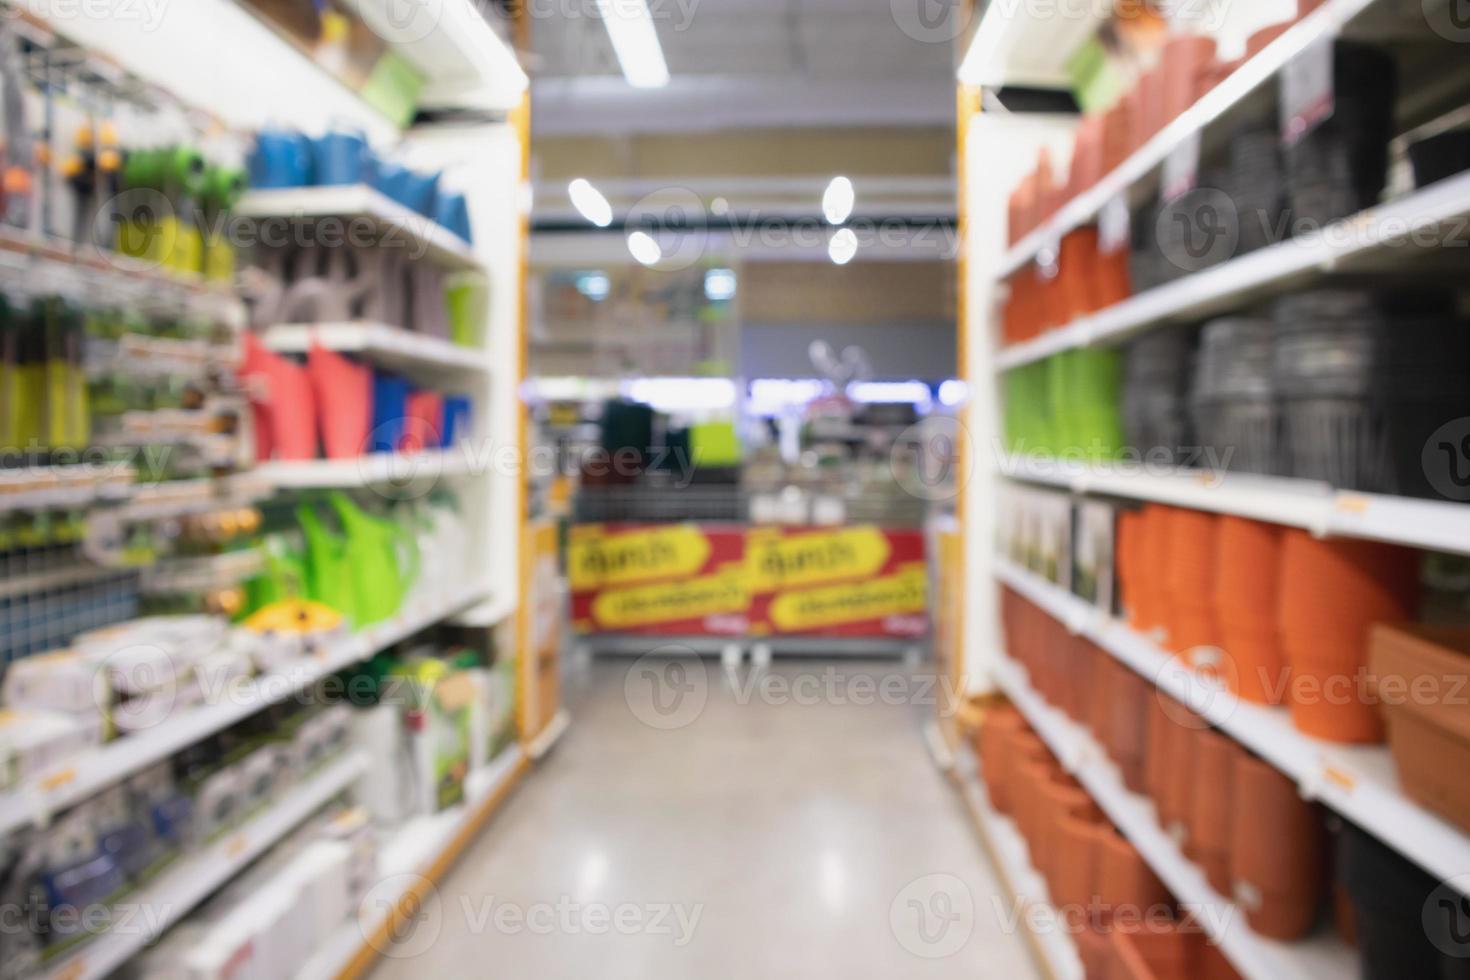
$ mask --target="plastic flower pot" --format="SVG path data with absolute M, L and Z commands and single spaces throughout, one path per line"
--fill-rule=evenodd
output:
M 1136 592 L 1142 575 L 1144 518 L 1142 510 L 1126 509 L 1119 512 L 1117 526 L 1116 560 L 1121 604 L 1125 619 L 1132 628 L 1139 630 L 1144 628 Z
M 1190 854 L 1189 830 L 1193 793 L 1193 780 L 1194 730 L 1174 722 L 1173 729 L 1163 740 L 1164 761 L 1162 774 L 1163 782 L 1156 799 L 1161 826 L 1186 852 Z
M 1094 807 L 1075 812 L 1054 814 L 1048 846 L 1051 857 L 1048 884 L 1052 904 L 1059 908 L 1087 908 L 1095 891 L 1100 836 L 1111 829 L 1100 819 Z
M 1012 736 L 1025 728 L 1025 723 L 1018 711 L 1008 705 L 987 713 L 978 731 L 976 738 L 980 768 L 980 774 L 986 785 L 991 804 L 1000 813 L 1007 814 L 1011 812 L 1010 797 L 1005 781 L 1006 769 L 1003 759 L 1013 743 Z
M 1117 168 L 1129 155 L 1132 149 L 1131 115 L 1132 103 L 1125 97 L 1120 99 L 1104 114 L 1102 133 L 1102 150 L 1101 171 L 1104 176 Z
M 1195 857 L 1213 887 L 1224 896 L 1231 893 L 1230 859 L 1229 853 L 1234 795 L 1232 790 L 1235 760 L 1242 750 L 1234 740 L 1211 729 L 1194 732 L 1193 779 L 1189 837 Z
M 1097 806 L 1088 793 L 1080 787 L 1054 775 L 1051 780 L 1043 784 L 1039 792 L 1042 810 L 1038 830 L 1038 839 L 1033 849 L 1033 862 L 1043 873 L 1049 884 L 1053 882 L 1061 862 L 1072 857 L 1059 852 L 1058 825 L 1065 818 L 1074 816 L 1091 819 L 1100 819 Z
M 1383 723 L 1367 681 L 1368 637 L 1373 623 L 1409 619 L 1417 604 L 1419 555 L 1411 550 L 1364 541 L 1315 539 L 1302 530 L 1284 533 L 1279 579 L 1278 610 L 1284 648 L 1292 673 L 1288 695 L 1294 726 L 1308 734 L 1331 741 L 1372 743 L 1383 741 Z
M 1198 646 L 1219 645 L 1213 615 L 1215 559 L 1219 520 L 1215 515 L 1184 508 L 1174 508 L 1167 511 L 1168 543 L 1165 591 L 1168 602 L 1169 647 L 1177 651 L 1185 651 Z
M 362 454 L 367 443 L 372 415 L 373 373 L 370 367 L 352 361 L 313 342 L 307 354 L 307 372 L 312 385 L 316 404 L 331 407 L 320 413 L 320 437 L 325 456 L 330 459 L 356 458 Z
M 1144 508 L 1145 531 L 1143 536 L 1144 576 L 1140 598 L 1145 606 L 1145 632 L 1167 636 L 1168 605 L 1167 581 L 1169 558 L 1171 550 L 1170 537 L 1172 531 L 1171 508 L 1151 504 Z
M 1097 894 L 1104 907 L 1114 909 L 1125 908 L 1132 914 L 1140 916 L 1147 915 L 1151 909 L 1173 904 L 1171 895 L 1132 843 L 1114 831 L 1107 831 L 1098 836 Z
M 1441 885 L 1437 879 L 1359 828 L 1345 822 L 1337 840 L 1337 866 L 1339 878 L 1350 897 L 1355 921 L 1362 974 L 1365 980 L 1395 980 L 1421 977 L 1446 979 L 1470 977 L 1470 960 L 1449 954 L 1470 952 L 1470 947 L 1458 933 L 1456 921 L 1448 918 L 1461 910 L 1429 902 Z
M 1135 792 L 1146 792 L 1146 757 L 1148 738 L 1148 710 L 1155 690 L 1152 684 L 1129 668 L 1123 667 L 1112 677 L 1110 710 L 1104 742 L 1112 759 L 1118 767 L 1125 785 Z
M 1243 752 L 1235 759 L 1230 845 L 1231 893 L 1254 931 L 1269 938 L 1287 940 L 1303 937 L 1314 925 L 1322 895 L 1327 836 L 1319 810 L 1301 798 L 1295 783 L 1268 764 Z
M 1164 46 L 1161 65 L 1164 96 L 1162 126 L 1175 119 L 1191 106 L 1199 90 L 1201 77 L 1209 70 L 1215 56 L 1216 44 L 1213 38 L 1196 35 L 1181 35 L 1170 39 Z
M 1291 22 L 1284 22 L 1263 27 L 1251 34 L 1247 40 L 1246 53 L 1247 58 L 1253 57 L 1292 26 Z
M 1106 980 L 1185 980 L 1196 976 L 1196 948 L 1200 940 L 1199 933 L 1184 930 L 1175 922 L 1165 927 L 1155 924 L 1140 928 L 1114 930 L 1110 937 L 1112 957 Z
M 1465 777 L 1470 765 L 1470 629 L 1414 624 L 1380 624 L 1372 628 L 1370 664 L 1387 721 L 1390 748 L 1406 795 L 1470 831 L 1470 784 Z
M 1277 626 L 1276 599 L 1282 532 L 1279 526 L 1237 517 L 1220 517 L 1216 550 L 1214 608 L 1225 651 L 1233 661 L 1234 669 L 1225 673 L 1232 692 L 1242 699 L 1263 704 L 1281 703 L 1288 679 Z
M 1115 679 L 1128 670 L 1107 653 L 1092 645 L 1093 664 L 1090 676 L 1090 698 L 1088 706 L 1087 725 L 1098 742 L 1105 745 L 1107 734 L 1109 729 Z

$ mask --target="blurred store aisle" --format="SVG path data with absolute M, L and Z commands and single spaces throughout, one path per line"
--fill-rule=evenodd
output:
M 920 730 L 935 692 L 899 665 L 781 662 L 758 684 L 743 672 L 735 686 L 713 662 L 662 664 L 646 673 L 644 661 L 598 661 L 570 679 L 568 695 L 576 723 L 534 779 L 526 782 L 446 881 L 413 933 L 381 962 L 376 980 L 441 976 L 624 978 L 1023 978 L 1035 975 L 1020 933 L 1005 926 L 1015 910 L 998 885 L 958 798 L 928 759 Z

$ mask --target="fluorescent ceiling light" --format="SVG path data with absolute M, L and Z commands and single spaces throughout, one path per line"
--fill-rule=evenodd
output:
M 855 202 L 855 191 L 851 180 L 844 176 L 838 176 L 831 181 L 825 190 L 822 201 L 822 208 L 825 219 L 830 225 L 839 225 L 846 221 L 852 213 Z
M 737 278 L 735 273 L 732 269 L 724 268 L 715 268 L 707 271 L 704 278 L 704 288 L 706 299 L 712 302 L 721 302 L 733 299 L 737 290 Z
M 646 0 L 598 0 L 598 8 L 624 77 L 631 86 L 639 88 L 658 88 L 668 85 L 669 73 Z
M 568 186 L 568 191 L 572 204 L 581 215 L 596 226 L 604 228 L 609 226 L 613 219 L 613 212 L 609 202 L 587 179 L 576 178 Z
M 906 382 L 854 382 L 848 386 L 847 393 L 852 400 L 868 404 L 908 403 L 925 408 L 931 404 L 932 398 L 929 386 L 922 381 L 908 381 Z
M 852 260 L 858 249 L 858 239 L 851 228 L 842 228 L 835 232 L 829 243 L 829 256 L 834 263 L 840 266 L 845 265 Z
M 967 399 L 968 391 L 966 382 L 958 379 L 948 379 L 941 383 L 938 390 L 939 401 L 943 405 L 951 407 L 962 404 Z
M 657 241 L 647 233 L 642 231 L 635 231 L 627 236 L 627 244 L 630 252 L 636 261 L 645 266 L 655 266 L 662 258 L 662 250 Z
M 735 384 L 731 379 L 702 377 L 692 378 L 663 377 L 631 379 L 622 384 L 622 393 L 630 399 L 647 404 L 661 412 L 675 412 L 730 409 L 735 403 L 737 392 Z

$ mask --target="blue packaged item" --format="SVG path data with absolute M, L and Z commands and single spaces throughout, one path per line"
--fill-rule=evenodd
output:
M 434 221 L 468 243 L 473 242 L 467 201 L 464 193 L 441 191 L 436 200 L 434 210 Z
M 313 180 L 313 150 L 311 141 L 304 135 L 294 130 L 266 129 L 258 134 L 247 164 L 252 187 L 259 189 L 281 189 L 308 186 Z
M 445 398 L 443 404 L 443 433 L 441 441 L 441 448 L 451 448 L 457 441 L 470 436 L 472 401 L 468 396 L 451 396 Z
M 371 152 L 365 139 L 361 134 L 344 131 L 332 131 L 314 140 L 312 145 L 316 185 L 325 186 L 354 185 L 370 181 L 371 175 Z
M 386 372 L 376 371 L 374 375 L 373 388 L 373 411 L 372 426 L 368 440 L 368 451 L 372 453 L 397 451 L 402 442 L 406 425 L 407 399 L 412 390 L 410 384 L 405 378 Z

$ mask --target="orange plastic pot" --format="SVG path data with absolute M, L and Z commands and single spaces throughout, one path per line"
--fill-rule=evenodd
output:
M 1055 907 L 1084 909 L 1090 906 L 1096 890 L 1100 840 L 1103 834 L 1112 832 L 1110 828 L 1091 811 L 1078 814 L 1063 814 L 1055 819 L 1049 845 L 1054 853 L 1049 881 L 1050 896 Z
M 1232 893 L 1254 931 L 1269 938 L 1287 940 L 1300 938 L 1313 927 L 1322 895 L 1327 841 L 1325 826 L 1317 809 L 1302 799 L 1293 781 L 1266 763 L 1243 752 L 1237 756 L 1234 767 L 1230 851 Z
M 1149 705 L 1155 690 L 1152 684 L 1132 670 L 1124 667 L 1112 677 L 1111 707 L 1104 741 L 1111 757 L 1119 769 L 1126 787 L 1136 792 L 1145 792 L 1147 787 L 1146 769 Z
M 1316 540 L 1304 531 L 1286 531 L 1283 540 L 1277 607 L 1284 650 L 1292 673 L 1287 695 L 1295 727 L 1308 734 L 1331 741 L 1372 743 L 1384 740 L 1383 724 L 1367 672 L 1369 632 L 1374 623 L 1408 619 L 1417 608 L 1419 554 L 1409 549 L 1357 540 Z
M 1195 976 L 1196 948 L 1200 941 L 1198 933 L 1184 930 L 1176 922 L 1166 926 L 1152 924 L 1146 927 L 1114 930 L 1111 934 L 1112 955 L 1105 980 L 1192 980 Z
M 1168 510 L 1167 577 L 1164 588 L 1168 603 L 1167 623 L 1169 630 L 1169 646 L 1178 652 L 1199 646 L 1219 645 L 1213 616 L 1214 580 L 1219 520 L 1215 515 L 1184 508 Z
M 1227 896 L 1231 893 L 1230 846 L 1232 822 L 1234 763 L 1241 750 L 1234 740 L 1211 729 L 1203 729 L 1194 734 L 1193 757 L 1193 792 L 1190 810 L 1190 839 L 1195 857 L 1215 890 Z
M 1256 31 L 1248 37 L 1246 49 L 1246 59 L 1251 58 L 1258 54 L 1268 45 L 1283 34 L 1291 26 L 1293 22 L 1284 22 L 1267 26 Z
M 1010 798 L 1006 782 L 1007 770 L 1004 759 L 1014 743 L 1014 735 L 1025 728 L 1025 722 L 1014 708 L 1007 706 L 989 712 L 984 719 L 977 734 L 977 745 L 982 778 L 985 783 L 992 806 L 999 812 L 1008 814 L 1010 810 Z
M 1161 66 L 1164 95 L 1162 125 L 1166 125 L 1190 107 L 1199 91 L 1202 77 L 1207 73 L 1215 57 L 1216 43 L 1212 38 L 1198 35 L 1182 35 L 1171 38 L 1164 46 Z
M 1168 891 L 1134 846 L 1115 831 L 1108 830 L 1098 835 L 1097 894 L 1104 909 L 1125 910 L 1131 917 L 1140 918 L 1161 907 L 1172 906 L 1172 899 Z
M 1214 607 L 1225 649 L 1235 668 L 1224 673 L 1234 694 L 1250 702 L 1270 704 L 1282 702 L 1289 678 L 1280 642 L 1277 620 L 1277 589 L 1283 530 L 1278 526 L 1236 517 L 1222 517 L 1219 521 L 1216 553 Z

